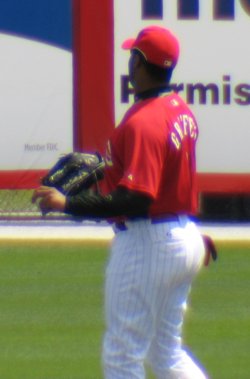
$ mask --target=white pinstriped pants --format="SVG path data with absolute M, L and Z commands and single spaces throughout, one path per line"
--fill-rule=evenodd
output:
M 105 379 L 145 379 L 144 363 L 147 361 L 158 379 L 206 379 L 205 375 L 182 348 L 181 334 L 187 299 L 192 281 L 204 261 L 204 248 L 202 239 L 199 232 L 194 224 L 183 217 L 179 221 L 152 224 L 150 220 L 127 222 L 128 230 L 117 233 L 114 239 L 106 274 L 105 298 L 106 330 L 103 347 L 103 359 Z

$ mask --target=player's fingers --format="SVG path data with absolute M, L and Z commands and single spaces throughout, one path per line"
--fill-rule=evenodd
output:
M 39 201 L 38 205 L 43 214 L 47 213 L 51 211 L 64 211 L 65 207 L 66 200 L 65 196 L 58 191 L 54 188 L 46 187 L 41 187 L 36 190 L 35 191 L 32 198 L 34 202 Z
M 48 196 L 49 192 L 50 194 L 52 190 L 52 188 L 44 186 L 42 186 L 38 188 L 33 192 L 32 199 L 32 203 L 35 203 L 38 198 L 42 198 Z
M 52 210 L 50 198 L 49 196 L 45 196 L 47 197 L 42 197 L 39 202 L 39 207 L 41 211 L 44 215 Z
M 34 190 L 32 196 L 31 200 L 33 204 L 34 203 L 35 203 L 38 197 L 37 192 L 37 190 Z

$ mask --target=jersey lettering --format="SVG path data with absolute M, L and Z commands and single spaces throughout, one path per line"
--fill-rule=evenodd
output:
M 173 131 L 171 134 L 171 139 L 175 146 L 177 150 L 179 150 L 181 146 L 181 144 L 176 135 Z
M 172 131 L 171 132 L 171 140 L 178 151 L 181 148 L 182 142 L 185 137 L 188 137 L 194 140 L 196 140 L 198 136 L 196 123 L 194 122 L 193 118 L 188 115 L 184 114 L 178 116 L 177 121 L 174 122 L 174 126 Z

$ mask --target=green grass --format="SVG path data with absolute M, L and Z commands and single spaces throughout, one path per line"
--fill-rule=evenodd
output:
M 105 264 L 107 257 L 107 248 L 102 246 L 55 243 L 56 242 L 23 244 L 18 247 L 16 243 L 1 242 L 0 247 L 0 379 L 102 379 L 100 358 L 103 329 L 103 287 Z M 218 262 L 203 269 L 194 284 L 184 332 L 184 342 L 207 369 L 212 379 L 249 379 L 250 364 L 248 357 L 250 349 L 250 303 L 249 299 L 250 283 L 250 263 L 249 254 L 250 246 L 236 245 L 229 247 L 221 245 Z
M 36 244 L 32 246 L 1 246 L 0 265 L 0 379 L 94 379 L 101 378 L 100 357 L 101 342 L 103 327 L 102 302 L 102 288 L 105 253 L 104 249 L 94 247 L 58 246 L 54 244 L 40 246 Z
M 250 343 L 250 255 L 250 246 L 240 244 L 236 245 L 232 246 L 228 246 L 222 245 L 219 249 L 219 261 L 215 264 L 211 264 L 208 269 L 204 269 L 199 276 L 194 285 L 190 303 L 191 307 L 189 311 L 185 329 L 185 334 L 186 340 L 192 348 L 196 355 L 208 369 L 212 379 L 250 379 L 250 363 L 249 359 Z

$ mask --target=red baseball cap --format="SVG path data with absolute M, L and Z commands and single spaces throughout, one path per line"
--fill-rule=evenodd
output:
M 174 68 L 177 63 L 179 55 L 179 43 L 176 37 L 169 30 L 159 26 L 150 26 L 145 28 L 140 31 L 136 38 L 132 39 L 128 39 L 123 42 L 122 48 L 126 50 L 137 50 L 142 53 L 145 59 L 150 63 L 154 64 L 163 68 Z

